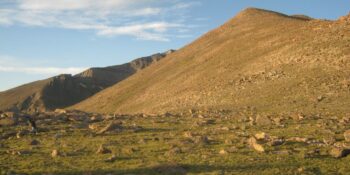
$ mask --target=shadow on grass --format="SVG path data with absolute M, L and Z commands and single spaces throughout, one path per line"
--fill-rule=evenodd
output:
M 194 174 L 215 172 L 224 173 L 234 173 L 238 174 L 243 173 L 258 173 L 266 170 L 268 171 L 273 168 L 275 170 L 271 172 L 276 174 L 276 168 L 279 173 L 283 173 L 287 169 L 295 169 L 295 164 L 294 166 L 286 163 L 273 166 L 267 163 L 265 164 L 256 164 L 252 163 L 247 165 L 239 165 L 223 166 L 201 165 L 194 165 L 170 163 L 168 164 L 161 164 L 143 168 L 139 168 L 122 170 L 119 169 L 100 170 L 88 171 L 74 171 L 64 170 L 57 172 L 49 173 L 52 174 L 62 174 L 67 175 L 84 174 L 88 175 L 115 174 L 119 175 L 120 174 L 131 174 L 154 175 L 182 175 L 190 173 L 194 173 Z M 315 167 L 308 170 L 312 173 L 320 173 L 319 168 Z M 42 174 L 41 172 L 36 174 Z

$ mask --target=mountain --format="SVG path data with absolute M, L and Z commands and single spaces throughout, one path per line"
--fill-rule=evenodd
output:
M 34 82 L 17 87 L 0 93 L 0 110 L 9 110 L 7 109 L 15 110 L 38 111 L 53 110 L 57 108 L 64 108 L 79 102 L 108 87 L 125 79 L 148 66 L 158 61 L 174 51 L 171 50 L 167 52 L 155 54 L 151 56 L 139 58 L 125 64 L 101 68 L 91 68 L 79 74 L 73 76 L 71 75 L 60 75 L 44 80 Z
M 349 15 L 335 21 L 315 19 L 301 15 L 290 16 L 275 12 L 253 8 L 248 8 L 220 27 L 208 33 L 164 59 L 121 82 L 102 91 L 74 106 L 72 108 L 91 112 L 110 113 L 159 113 L 175 111 L 187 111 L 191 109 L 206 110 L 211 109 L 216 110 L 253 109 L 264 112 L 290 112 L 301 111 L 306 113 L 311 112 L 350 112 L 350 32 Z

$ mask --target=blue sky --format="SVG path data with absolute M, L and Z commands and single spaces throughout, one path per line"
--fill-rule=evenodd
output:
M 99 67 L 125 63 L 135 58 L 182 47 L 208 31 L 222 24 L 243 9 L 249 7 L 257 7 L 289 14 L 305 14 L 315 18 L 336 19 L 349 13 L 350 9 L 350 0 L 97 0 L 0 0 L 0 91 L 8 89 L 24 83 L 46 78 L 63 73 L 77 73 L 89 67 Z

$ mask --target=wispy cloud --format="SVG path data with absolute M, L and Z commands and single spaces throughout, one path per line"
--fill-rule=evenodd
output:
M 187 9 L 201 4 L 196 1 L 192 1 L 178 0 L 174 1 L 166 0 L 161 1 L 153 0 L 105 0 L 101 1 L 91 0 L 52 0 L 48 1 L 38 0 L 15 0 L 13 1 L 7 1 L 7 5 L 0 9 L 0 25 L 7 26 L 16 25 L 42 27 L 49 27 L 70 29 L 77 30 L 94 30 L 98 36 L 117 36 L 122 35 L 131 36 L 135 38 L 144 40 L 169 41 L 171 37 L 176 37 L 178 31 L 184 31 L 187 27 L 184 13 Z
M 80 67 L 52 67 L 48 66 L 46 67 L 42 66 L 30 65 L 29 63 L 25 63 L 25 61 L 12 57 L 8 56 L 0 55 L 0 72 L 22 73 L 27 74 L 38 74 L 47 75 L 68 74 L 76 74 L 86 70 L 86 68 Z
M 0 66 L 0 72 L 14 72 L 18 73 L 35 74 L 43 74 L 48 75 L 65 74 L 77 74 L 85 70 L 87 68 L 71 67 L 66 68 L 50 67 L 6 67 Z

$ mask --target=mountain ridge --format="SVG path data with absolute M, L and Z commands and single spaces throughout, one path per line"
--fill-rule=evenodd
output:
M 160 113 L 170 111 L 186 111 L 191 108 L 204 109 L 208 108 L 221 109 L 232 109 L 247 106 L 254 106 L 261 110 L 270 110 L 278 112 L 292 110 L 301 110 L 310 111 L 319 110 L 331 106 L 340 111 L 347 111 L 346 107 L 337 96 L 342 95 L 342 99 L 346 100 L 348 96 L 346 87 L 340 82 L 347 77 L 349 73 L 346 69 L 349 65 L 349 59 L 350 51 L 348 41 L 350 35 L 348 25 L 340 25 L 335 21 L 312 19 L 306 19 L 290 16 L 275 12 L 250 8 L 243 11 L 223 25 L 205 34 L 165 59 L 161 63 L 144 70 L 117 85 L 111 87 L 72 107 L 72 109 L 86 110 L 90 112 L 111 113 Z M 332 82 L 340 90 L 332 93 L 329 86 L 323 87 L 319 84 Z M 313 99 L 323 95 L 326 96 L 329 104 L 319 103 Z M 303 84 L 300 88 L 297 84 Z
M 91 96 L 92 95 L 110 86 L 123 80 L 152 64 L 160 60 L 166 56 L 174 52 L 174 50 L 162 53 L 158 53 L 150 56 L 138 58 L 122 65 L 110 66 L 102 68 L 90 68 L 76 75 L 63 74 L 46 79 L 25 84 L 0 93 L 0 110 L 40 111 L 53 110 L 57 108 L 65 108 Z

